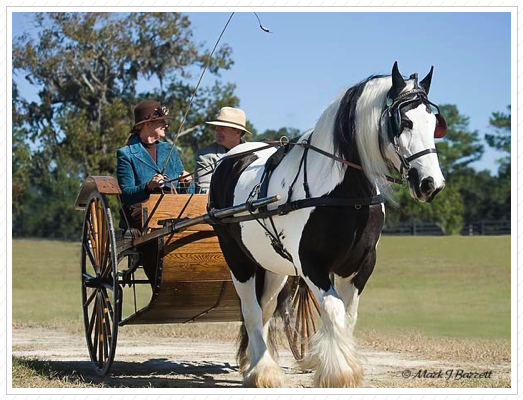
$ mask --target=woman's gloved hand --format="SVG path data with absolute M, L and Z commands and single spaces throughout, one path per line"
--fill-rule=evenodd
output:
M 146 188 L 147 193 L 151 193 L 157 189 L 161 188 L 163 187 L 165 182 L 165 178 L 162 174 L 157 174 L 153 176 L 153 177 L 146 185 L 145 190 Z

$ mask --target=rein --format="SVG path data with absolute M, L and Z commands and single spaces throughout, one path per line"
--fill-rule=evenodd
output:
M 274 145 L 284 145 L 300 146 L 314 151 L 325 156 L 343 164 L 354 169 L 358 170 L 363 171 L 363 168 L 359 165 L 348 161 L 333 154 L 327 152 L 317 147 L 310 144 L 305 141 L 299 142 L 287 142 L 287 143 L 280 141 L 266 141 L 264 142 Z M 386 177 L 387 181 L 397 184 L 402 184 L 403 181 L 388 175 Z

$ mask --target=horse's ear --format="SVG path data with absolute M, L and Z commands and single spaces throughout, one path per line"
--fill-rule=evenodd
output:
M 428 95 L 431 83 L 432 76 L 434 67 L 432 65 L 431 68 L 429 72 L 425 78 L 419 83 L 420 87 L 424 90 L 427 95 Z
M 392 71 L 392 84 L 393 84 L 390 92 L 389 93 L 389 97 L 393 99 L 398 95 L 399 95 L 404 88 L 405 88 L 406 84 L 404 80 L 399 71 L 398 64 L 397 60 L 394 64 Z

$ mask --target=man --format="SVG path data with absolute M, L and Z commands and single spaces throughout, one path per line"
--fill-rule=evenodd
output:
M 207 193 L 209 189 L 211 177 L 217 162 L 226 152 L 243 142 L 243 136 L 252 134 L 246 129 L 246 115 L 244 111 L 237 108 L 227 107 L 223 107 L 215 120 L 206 122 L 207 124 L 216 126 L 215 137 L 215 142 L 198 150 L 195 155 L 196 169 L 195 181 L 196 193 Z

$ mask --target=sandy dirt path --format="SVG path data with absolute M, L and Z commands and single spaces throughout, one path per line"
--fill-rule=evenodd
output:
M 240 387 L 241 379 L 235 359 L 236 346 L 234 342 L 199 340 L 188 338 L 179 338 L 135 336 L 126 337 L 124 329 L 119 334 L 116 356 L 111 376 L 104 381 L 107 386 L 114 387 Z M 13 356 L 34 358 L 47 361 L 54 368 L 60 371 L 75 371 L 87 381 L 99 383 L 91 369 L 84 337 L 80 334 L 76 335 L 60 329 L 26 328 L 13 330 Z M 408 370 L 412 375 L 420 370 L 436 371 L 457 368 L 455 364 L 442 361 L 415 358 L 410 355 L 362 347 L 359 352 L 364 356 L 365 380 L 365 387 L 397 386 L 399 381 L 407 381 L 402 375 Z M 295 363 L 290 351 L 283 349 L 279 351 L 280 363 L 287 376 L 288 387 L 312 387 L 313 374 L 309 372 L 302 372 Z M 490 369 L 494 366 L 479 366 L 475 364 L 460 363 L 458 367 L 475 371 Z M 496 366 L 499 376 L 509 378 L 510 365 Z

